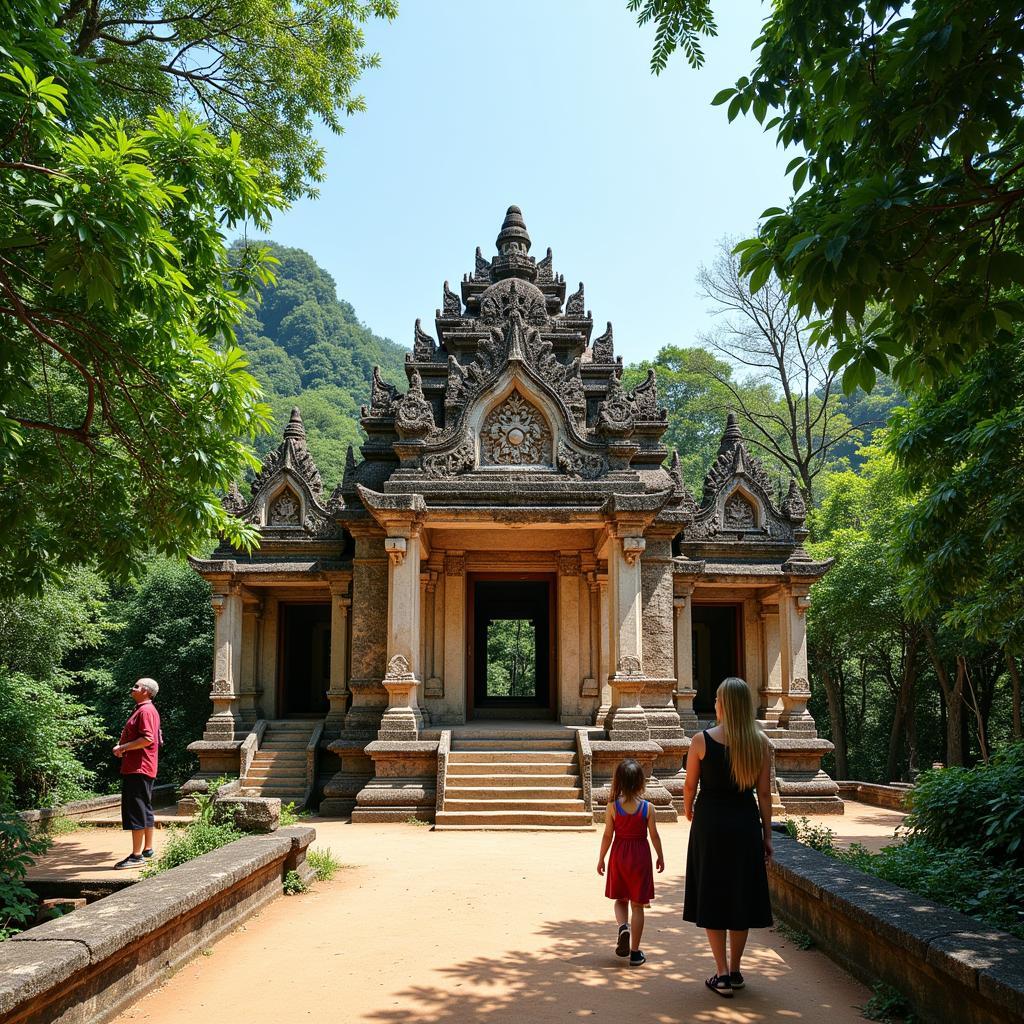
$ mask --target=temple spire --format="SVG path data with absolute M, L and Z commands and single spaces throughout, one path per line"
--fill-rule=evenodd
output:
M 512 205 L 508 209 L 496 242 L 496 246 L 500 254 L 505 255 L 516 253 L 527 254 L 532 244 L 519 206 Z
M 730 411 L 727 415 L 727 423 L 726 428 L 721 438 L 718 453 L 720 455 L 732 451 L 737 445 L 742 443 L 743 439 L 742 434 L 739 428 L 736 414 Z
M 298 406 L 292 408 L 289 422 L 286 426 L 283 433 L 283 438 L 290 438 L 304 441 L 306 437 L 304 426 Z

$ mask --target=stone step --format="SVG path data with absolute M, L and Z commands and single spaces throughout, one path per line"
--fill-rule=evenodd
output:
M 517 812 L 585 813 L 582 799 L 553 799 L 549 797 L 540 799 L 520 799 L 520 793 L 508 794 L 500 801 L 480 799 L 464 799 L 453 797 L 446 791 L 444 805 L 444 812 L 519 813 Z
M 269 798 L 279 798 L 284 805 L 290 802 L 301 803 L 305 796 L 305 787 L 298 789 L 294 787 L 282 787 L 267 785 L 242 785 L 240 792 L 240 796 L 255 796 Z
M 297 771 L 304 772 L 306 765 L 306 757 L 287 758 L 272 757 L 254 758 L 251 763 L 251 768 L 263 768 L 287 771 Z
M 449 800 L 473 800 L 495 802 L 511 798 L 517 799 L 549 799 L 560 800 L 567 799 L 582 800 L 582 789 L 577 786 L 539 786 L 525 785 L 503 786 L 480 786 L 446 785 L 445 802 L 447 808 Z
M 592 815 L 586 811 L 498 810 L 451 811 L 446 810 L 436 813 L 436 827 L 467 826 L 485 829 L 497 826 L 571 826 L 593 829 Z
M 488 775 L 566 775 L 577 777 L 579 767 L 573 762 L 554 763 L 546 761 L 530 762 L 506 761 L 502 762 L 486 761 L 449 762 L 447 768 L 447 776 Z
M 579 773 L 552 774 L 530 773 L 522 774 L 466 773 L 448 774 L 447 788 L 486 788 L 501 789 L 510 787 L 547 788 L 563 790 L 580 787 Z
M 494 749 L 481 750 L 452 750 L 449 755 L 449 765 L 465 763 L 502 762 L 514 762 L 519 763 L 534 762 L 568 764 L 576 760 L 576 751 L 547 750 Z
M 279 768 L 270 768 L 253 766 L 246 774 L 245 779 L 247 781 L 259 779 L 290 780 L 300 780 L 305 784 L 306 774 L 304 770 L 287 770 Z
M 508 738 L 496 738 L 452 739 L 451 748 L 452 752 L 483 751 L 506 751 L 510 752 L 531 751 L 562 751 L 575 753 L 576 745 L 574 737 L 566 739 L 555 737 L 533 738 L 512 737 Z
M 259 748 L 260 751 L 304 751 L 307 747 L 309 743 L 309 737 L 302 737 L 294 738 L 273 736 L 275 737 L 265 737 Z

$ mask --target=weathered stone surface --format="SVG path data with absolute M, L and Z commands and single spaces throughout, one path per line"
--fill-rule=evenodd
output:
M 64 982 L 76 972 L 87 967 L 90 961 L 88 949 L 78 941 L 54 941 L 34 943 L 6 941 L 0 944 L 0 1016 L 10 1013 L 17 1007 Z
M 280 819 L 281 799 L 275 798 L 230 796 L 224 799 L 225 807 L 230 813 L 236 826 L 243 831 L 249 833 L 270 833 L 278 830 Z

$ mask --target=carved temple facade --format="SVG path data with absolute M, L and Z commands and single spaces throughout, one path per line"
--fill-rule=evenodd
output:
M 491 260 L 480 253 L 456 292 L 445 283 L 433 337 L 417 321 L 404 392 L 375 375 L 359 460 L 350 452 L 343 478 L 328 496 L 307 446 L 299 410 L 294 410 L 279 447 L 265 459 L 247 500 L 233 487 L 225 507 L 260 530 L 260 547 L 249 555 L 225 545 L 193 566 L 212 585 L 216 630 L 211 714 L 203 738 L 192 745 L 202 767 L 191 788 L 224 771 L 243 773 L 266 721 L 315 720 L 310 799 L 324 813 L 353 814 L 353 820 L 432 818 L 442 784 L 447 731 L 475 722 L 552 722 L 580 732 L 587 747 L 587 809 L 600 815 L 610 773 L 621 756 L 639 756 L 651 775 L 649 794 L 665 817 L 681 807 L 684 758 L 691 734 L 713 717 L 714 688 L 725 675 L 740 675 L 752 688 L 774 750 L 776 796 L 788 811 L 842 811 L 835 784 L 819 768 L 830 743 L 818 738 L 810 713 L 805 618 L 811 586 L 828 569 L 804 551 L 806 508 L 794 482 L 781 494 L 729 418 L 698 502 L 683 483 L 677 454 L 662 446 L 667 413 L 659 407 L 654 373 L 631 391 L 623 386 L 611 325 L 596 339 L 582 284 L 571 295 L 548 254 L 537 261 L 519 208 L 509 208 Z M 531 637 L 528 689 L 497 692 L 489 679 L 494 623 L 517 622 Z

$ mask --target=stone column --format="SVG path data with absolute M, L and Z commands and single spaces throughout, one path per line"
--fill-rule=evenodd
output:
M 673 602 L 675 617 L 675 670 L 677 681 L 675 698 L 681 724 L 688 734 L 693 735 L 698 729 L 698 721 L 693 705 L 696 692 L 693 681 L 692 632 L 692 596 L 694 588 L 692 584 L 686 584 L 683 593 L 674 596 Z
M 388 704 L 383 715 L 378 736 L 380 740 L 416 741 L 423 723 L 417 692 L 420 682 L 420 533 L 418 524 L 391 527 L 384 543 L 389 559 L 388 581 L 387 671 L 382 683 L 388 694 Z
M 439 611 L 438 606 L 437 585 L 441 575 L 437 570 L 429 570 L 425 586 L 424 605 L 424 636 L 423 640 L 424 660 L 422 672 L 424 679 L 424 696 L 433 699 L 443 698 L 444 694 L 442 679 L 438 675 L 437 664 Z
M 783 665 L 779 606 L 775 604 L 768 604 L 762 601 L 760 605 L 760 612 L 764 642 L 764 673 L 759 698 L 760 707 L 759 712 L 770 726 L 777 726 L 782 715 Z
M 645 684 L 642 655 L 642 606 L 640 557 L 646 545 L 642 536 L 629 533 L 624 536 L 613 536 L 609 543 L 609 577 L 612 663 L 616 669 L 609 679 L 611 690 L 611 707 L 605 726 L 611 741 L 649 741 L 650 732 L 646 714 L 639 700 Z
M 445 578 L 444 585 L 444 612 L 445 626 L 444 633 L 443 676 L 445 690 L 452 707 L 453 717 L 462 722 L 466 722 L 466 651 L 465 628 L 466 560 L 464 551 L 451 550 L 445 554 L 444 567 Z
M 262 597 L 247 591 L 242 598 L 242 614 L 240 676 L 238 688 L 239 704 L 239 715 L 246 728 L 250 729 L 262 715 L 259 705 L 259 660 L 262 643 L 262 627 L 264 604 Z
M 349 696 L 348 682 L 349 674 L 349 610 L 351 603 L 348 580 L 330 583 L 331 595 L 330 684 L 328 691 L 329 709 L 325 721 L 325 738 L 336 739 L 344 726 Z
M 788 640 L 789 667 L 788 686 L 784 686 L 782 697 L 783 711 L 780 724 L 792 731 L 816 737 L 815 723 L 807 708 L 810 692 L 807 657 L 806 626 L 806 611 L 810 603 L 808 586 L 793 586 L 788 593 L 780 596 L 780 628 L 784 630 Z
M 245 731 L 240 715 L 238 687 L 241 673 L 242 600 L 240 583 L 229 583 L 225 591 L 212 594 L 211 601 L 215 613 L 214 668 L 211 694 L 214 710 L 206 725 L 203 740 L 233 741 Z
M 588 675 L 583 679 L 581 686 L 581 696 L 585 698 L 600 698 L 602 637 L 600 598 L 600 585 L 595 571 L 589 571 L 585 574 L 588 589 L 587 598 L 587 644 L 589 651 L 587 662 Z
M 579 606 L 581 561 L 578 552 L 563 551 L 558 555 L 557 596 L 558 631 L 557 667 L 558 705 L 560 721 L 564 724 L 573 723 L 578 714 L 581 679 L 580 664 L 580 611 Z M 556 681 L 551 679 L 551 685 L 556 685 Z
M 345 731 L 353 736 L 375 737 L 388 696 L 380 683 L 386 671 L 386 648 L 388 581 L 388 560 L 383 549 L 384 534 L 375 527 L 352 529 L 356 546 L 353 565 L 350 644 L 350 672 L 348 683 L 351 699 L 345 722 Z

